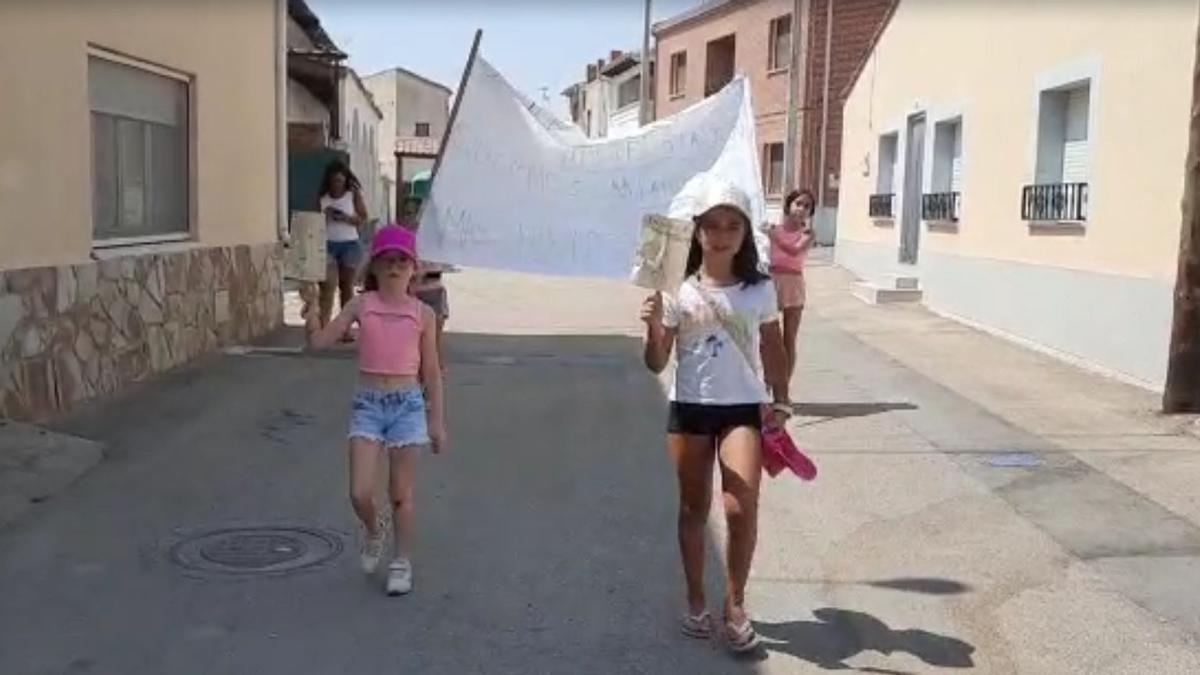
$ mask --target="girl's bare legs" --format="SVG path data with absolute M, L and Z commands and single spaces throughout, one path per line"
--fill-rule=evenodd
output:
M 355 289 L 356 271 L 354 267 L 339 267 L 337 271 L 337 283 L 339 299 L 341 308 L 345 308 L 348 303 L 353 299 Z
M 394 557 L 398 559 L 409 559 L 414 529 L 414 510 L 413 497 L 417 450 L 411 447 L 390 449 L 390 469 L 389 492 L 393 511 L 392 517 Z
M 790 378 L 794 371 L 797 360 L 797 351 L 798 333 L 804 306 L 800 307 L 791 307 L 783 309 L 783 335 L 787 358 L 787 371 Z
M 692 616 L 698 615 L 705 610 L 704 580 L 703 575 L 705 551 L 705 532 L 711 499 L 712 474 L 715 450 L 712 438 L 704 436 L 692 436 L 680 434 L 669 434 L 667 442 L 668 451 L 676 466 L 680 497 L 678 520 L 678 537 L 686 581 L 688 610 Z
M 339 267 L 337 270 L 337 285 L 340 307 L 344 309 L 354 297 L 356 274 L 355 268 Z M 350 330 L 348 328 L 346 333 L 343 337 L 343 340 L 349 340 L 351 336 Z
M 327 268 L 326 280 L 319 282 L 319 297 L 320 323 L 321 327 L 327 326 L 332 318 L 335 295 L 338 287 L 339 275 L 338 266 L 331 260 L 330 264 Z
M 728 542 L 726 549 L 726 589 L 725 612 L 727 623 L 739 624 L 745 620 L 745 592 L 757 539 L 758 504 L 762 463 L 759 431 L 749 427 L 739 427 L 730 431 L 719 441 L 719 460 L 724 508 L 727 522 Z
M 382 446 L 377 442 L 359 438 L 355 438 L 350 440 L 350 496 L 353 509 L 366 531 L 368 538 L 375 538 L 379 536 L 379 526 L 378 509 L 374 499 L 378 482 L 377 475 Z
M 444 329 L 446 321 L 446 317 L 438 316 L 437 321 L 436 336 L 438 356 L 440 366 L 443 373 L 446 371 L 447 363 L 445 356 L 444 345 Z

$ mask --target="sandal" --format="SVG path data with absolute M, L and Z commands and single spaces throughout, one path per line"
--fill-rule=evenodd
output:
M 681 620 L 681 632 L 686 636 L 698 639 L 710 639 L 712 635 L 712 621 L 711 616 L 707 610 L 706 610 L 697 615 L 693 615 L 685 613 Z
M 726 621 L 725 626 L 725 636 L 730 650 L 735 653 L 742 654 L 755 650 L 760 645 L 760 639 L 748 617 L 739 624 L 735 625 Z

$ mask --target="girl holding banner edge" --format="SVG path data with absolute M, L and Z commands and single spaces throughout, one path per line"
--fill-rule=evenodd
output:
M 759 641 L 745 608 L 745 591 L 757 537 L 758 502 L 762 463 L 762 406 L 769 403 L 780 424 L 790 415 L 787 364 L 774 286 L 760 268 L 752 227 L 750 199 L 742 190 L 714 176 L 701 181 L 684 283 L 674 295 L 655 294 L 646 299 L 640 316 L 647 326 L 644 362 L 654 373 L 661 373 L 677 349 L 677 366 L 670 396 L 667 449 L 675 464 L 680 495 L 678 535 L 687 589 L 687 608 L 680 627 L 688 637 L 710 638 L 714 624 L 706 605 L 703 578 L 706 524 L 710 506 L 713 464 L 719 465 L 728 536 L 725 564 L 726 593 L 723 610 L 723 635 L 734 652 L 754 651 Z M 763 370 L 771 392 L 764 383 Z

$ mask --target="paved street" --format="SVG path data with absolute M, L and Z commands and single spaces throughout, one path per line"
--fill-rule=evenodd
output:
M 800 410 L 793 427 L 822 470 L 812 485 L 781 477 L 767 483 L 749 603 L 767 643 L 765 660 L 736 661 L 714 646 L 676 636 L 681 583 L 674 538 L 675 487 L 662 446 L 664 386 L 640 366 L 636 314 L 640 293 L 623 283 L 548 279 L 470 271 L 452 278 L 449 399 L 452 449 L 448 456 L 422 458 L 417 497 L 421 532 L 413 595 L 391 600 L 358 572 L 342 440 L 354 365 L 346 351 L 318 355 L 252 354 L 214 356 L 53 423 L 53 431 L 102 444 L 106 456 L 93 470 L 0 532 L 0 673 L 216 674 L 221 673 L 808 673 L 839 670 L 886 674 L 943 672 L 1180 674 L 1200 672 L 1200 497 L 1200 440 L 1183 429 L 1191 420 L 1158 418 L 1153 395 L 1076 369 L 912 307 L 867 307 L 849 297 L 847 276 L 835 267 L 817 266 L 794 387 Z M 206 545 L 192 539 L 229 527 L 290 527 L 264 551 Z M 312 565 L 276 574 L 229 573 L 240 554 L 246 561 L 311 557 Z M 225 560 L 225 571 L 199 570 L 214 559 Z M 295 328 L 279 344 L 296 344 Z

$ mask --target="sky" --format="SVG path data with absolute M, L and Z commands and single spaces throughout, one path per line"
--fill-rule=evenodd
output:
M 350 65 L 363 76 L 397 65 L 457 89 L 475 29 L 483 29 L 480 53 L 514 85 L 535 100 L 548 99 L 553 109 L 565 115 L 566 103 L 560 91 L 584 77 L 586 64 L 608 56 L 610 49 L 629 51 L 641 49 L 644 4 L 639 0 L 307 0 L 328 34 L 350 57 Z M 652 0 L 652 21 L 664 19 L 701 4 L 704 0 Z

